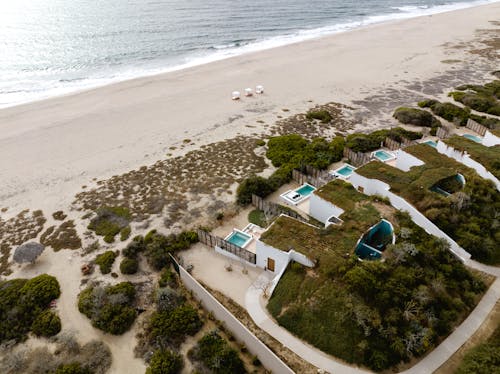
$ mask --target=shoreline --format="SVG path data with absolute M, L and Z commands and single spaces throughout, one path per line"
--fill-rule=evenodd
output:
M 122 83 L 132 82 L 137 80 L 150 79 L 191 69 L 195 69 L 202 66 L 249 55 L 317 40 L 332 38 L 338 35 L 379 26 L 383 26 L 395 23 L 404 22 L 412 19 L 468 10 L 473 8 L 489 6 L 500 2 L 500 0 L 476 0 L 476 2 L 483 1 L 489 2 L 479 4 L 468 2 L 435 6 L 426 10 L 445 7 L 462 5 L 461 7 L 448 10 L 440 10 L 427 13 L 410 15 L 406 16 L 403 12 L 402 17 L 365 23 L 363 21 L 353 22 L 360 24 L 349 28 L 336 30 L 322 34 L 313 35 L 300 40 L 296 40 L 254 50 L 250 48 L 250 50 L 232 54 L 225 56 L 215 57 L 215 55 L 208 55 L 203 57 L 195 58 L 188 62 L 181 64 L 158 69 L 160 71 L 153 71 L 132 77 L 111 79 L 107 80 L 101 84 L 90 85 L 74 89 L 70 89 L 66 92 L 44 96 L 30 100 L 0 106 L 0 111 L 38 103 L 54 99 L 58 99 L 89 92 Z M 243 49 L 277 38 L 284 38 L 295 34 L 271 37 L 245 45 L 239 48 Z M 294 31 L 297 33 L 338 27 L 349 23 L 340 23 L 333 25 L 325 26 L 318 29 L 308 30 L 307 29 Z M 198 63 L 193 62 L 199 59 L 208 60 Z M 384 17 L 384 15 L 374 15 L 367 18 L 376 17 Z M 83 79 L 96 79 L 88 77 Z
M 89 90 L 21 105 L 0 110 L 1 133 L 0 138 L 0 176 L 4 182 L 0 190 L 1 207 L 10 208 L 5 217 L 27 207 L 51 211 L 66 209 L 83 185 L 94 187 L 93 178 L 104 179 L 153 163 L 169 154 L 174 157 L 205 144 L 242 135 L 261 133 L 278 118 L 302 112 L 315 105 L 333 101 L 358 107 L 358 129 L 371 129 L 390 125 L 390 109 L 382 108 L 366 110 L 365 102 L 373 104 L 373 96 L 383 96 L 387 106 L 402 102 L 409 104 L 415 100 L 405 100 L 403 95 L 429 95 L 424 88 L 418 90 L 409 86 L 415 82 L 424 85 L 444 75 L 470 75 L 470 82 L 488 79 L 488 68 L 494 65 L 493 60 L 481 67 L 482 62 L 452 44 L 465 43 L 471 48 L 477 29 L 493 28 L 490 15 L 500 10 L 500 2 L 460 10 L 373 25 L 351 31 L 235 57 L 174 72 L 125 81 Z M 262 83 L 266 89 L 265 94 L 235 102 L 230 101 L 230 91 Z M 436 95 L 453 83 L 447 79 L 435 86 Z M 389 98 L 391 91 L 399 91 L 401 97 Z M 442 61 L 460 61 L 451 65 Z

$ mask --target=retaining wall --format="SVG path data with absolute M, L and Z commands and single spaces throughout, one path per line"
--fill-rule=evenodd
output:
M 202 304 L 205 309 L 213 313 L 216 318 L 224 323 L 225 327 L 234 335 L 237 340 L 243 343 L 252 354 L 256 355 L 266 369 L 274 373 L 293 374 L 294 372 L 262 342 L 251 332 L 204 288 L 183 268 L 179 266 L 180 277 L 183 283 Z

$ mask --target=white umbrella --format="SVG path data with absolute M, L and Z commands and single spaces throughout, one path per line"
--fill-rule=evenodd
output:
M 240 99 L 241 95 L 239 91 L 233 91 L 232 94 L 232 100 L 236 100 Z
M 253 90 L 250 88 L 246 88 L 245 91 L 245 96 L 252 96 L 253 94 Z
M 255 90 L 257 94 L 262 94 L 264 91 L 264 87 L 261 85 L 257 85 L 256 88 L 256 90 Z

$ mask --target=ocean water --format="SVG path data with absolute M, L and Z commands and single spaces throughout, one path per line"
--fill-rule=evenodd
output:
M 13 1 L 0 1 L 0 108 L 132 78 L 180 69 L 258 50 L 270 48 L 348 30 L 369 24 L 436 13 L 499 1 L 495 0 L 473 0 L 467 1 L 437 0 L 101 0 L 17 0 Z

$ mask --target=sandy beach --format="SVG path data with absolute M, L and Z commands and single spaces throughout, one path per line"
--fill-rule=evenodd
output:
M 450 84 L 450 77 L 458 80 L 462 74 L 470 81 L 491 79 L 487 76 L 494 64 L 486 65 L 465 52 L 478 36 L 476 30 L 496 28 L 491 22 L 500 14 L 500 3 L 372 26 L 353 31 L 256 53 L 249 54 L 172 73 L 132 80 L 79 93 L 0 110 L 0 180 L 0 206 L 9 208 L 6 218 L 27 207 L 53 211 L 66 207 L 83 185 L 92 186 L 92 178 L 103 179 L 153 162 L 164 157 L 171 147 L 180 145 L 185 138 L 194 142 L 184 150 L 239 134 L 258 132 L 264 125 L 256 120 L 272 124 L 285 108 L 291 110 L 287 114 L 301 112 L 314 105 L 334 101 L 348 104 L 377 101 L 369 96 L 399 92 L 400 97 L 393 98 L 392 102 L 403 101 L 401 97 L 417 97 L 424 92 L 431 94 Z M 230 92 L 263 83 L 267 92 L 263 95 L 232 102 Z M 380 125 L 382 117 L 375 107 L 361 110 L 359 128 Z M 178 149 L 173 155 L 184 152 Z

